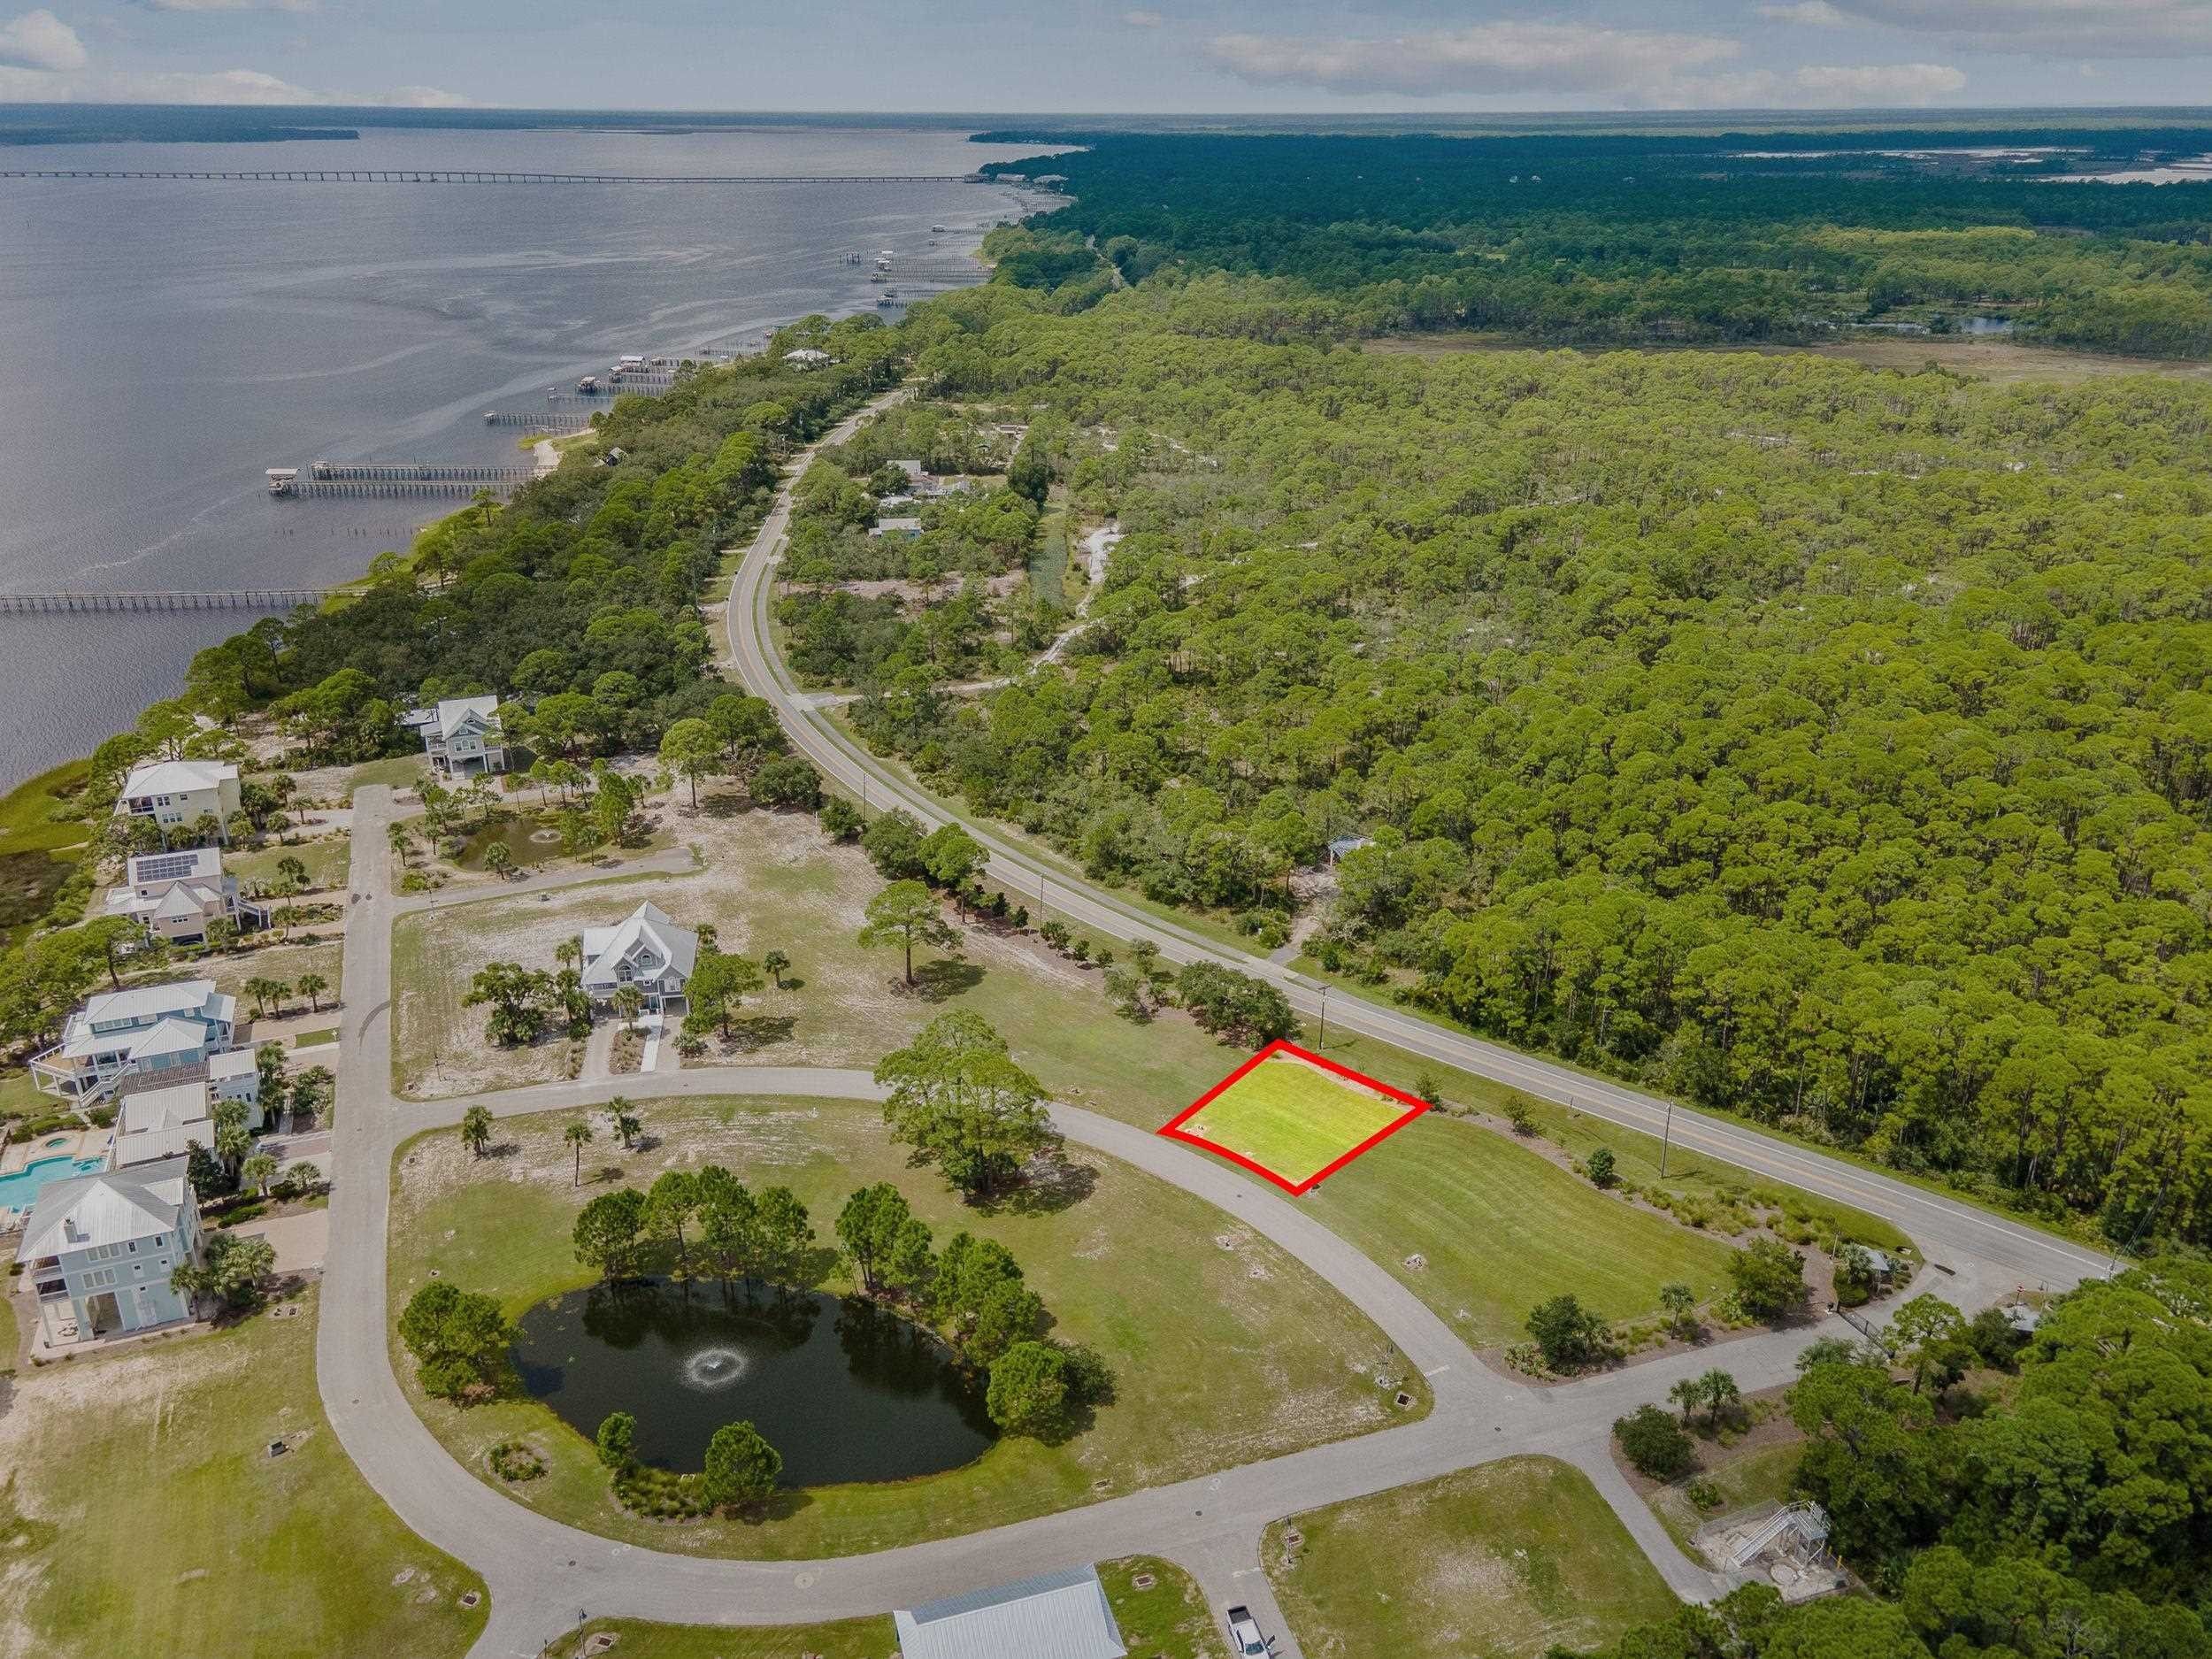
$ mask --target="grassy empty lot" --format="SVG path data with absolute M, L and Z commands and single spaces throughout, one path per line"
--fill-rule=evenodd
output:
M 278 879 L 278 865 L 287 858 L 296 858 L 308 869 L 308 893 L 344 887 L 348 876 L 351 844 L 349 836 L 340 834 L 292 845 L 273 844 L 257 851 L 238 854 L 226 858 L 227 867 L 239 878 L 242 888 L 250 892 L 256 884 L 269 884 Z
M 1292 1185 L 1298 1186 L 1406 1114 L 1408 1107 L 1290 1055 L 1278 1055 L 1255 1067 L 1178 1127 L 1177 1135 L 1202 1140 L 1257 1163 Z
M 1584 1475 L 1550 1458 L 1519 1457 L 1295 1517 L 1268 1528 L 1262 1555 L 1284 1610 L 1310 1659 L 1363 1659 L 1391 1654 L 1454 1659 L 1540 1655 L 1555 1647 L 1583 1651 L 1610 1642 L 1635 1624 L 1668 1617 L 1678 1603 Z M 1293 1567 L 1285 1568 L 1287 1531 L 1302 1532 Z
M 547 1659 L 582 1659 L 594 1635 L 614 1634 L 620 1659 L 795 1659 L 804 1654 L 825 1659 L 884 1659 L 896 1650 L 893 1619 L 881 1616 L 803 1626 L 743 1628 L 687 1625 L 610 1619 L 593 1620 L 548 1650 Z M 1218 1659 L 1226 1650 L 1194 1583 L 1177 1567 L 1152 1558 L 1134 1557 L 1100 1565 L 1101 1579 L 1130 1654 L 1153 1659 Z M 1150 1589 L 1137 1590 L 1132 1580 L 1148 1571 L 1156 1581 Z
M 1702 1302 L 1724 1289 L 1729 1243 L 1612 1197 L 1496 1132 L 1432 1111 L 1417 1119 L 1301 1199 L 1317 1217 L 1400 1279 L 1471 1344 L 1479 1347 L 1521 1339 L 1528 1309 L 1553 1295 L 1571 1292 L 1610 1319 L 1657 1312 L 1662 1284 L 1691 1283 Z M 1405 1257 L 1424 1255 L 1425 1266 L 1408 1267 Z
M 651 1146 L 625 1155 L 604 1136 L 586 1150 L 586 1173 L 612 1162 L 623 1184 L 645 1187 L 663 1168 L 718 1161 L 756 1187 L 782 1182 L 802 1197 L 823 1240 L 849 1192 L 873 1180 L 895 1181 L 942 1241 L 962 1227 L 1006 1244 L 1056 1320 L 1055 1335 L 1097 1348 L 1115 1371 L 1115 1397 L 1087 1431 L 1056 1447 L 1010 1437 L 964 1468 L 905 1482 L 812 1488 L 791 1512 L 762 1526 L 720 1521 L 675 1528 L 633 1518 L 614 1504 L 591 1447 L 541 1405 L 512 1399 L 465 1410 L 419 1398 L 425 1419 L 458 1459 L 488 1480 L 484 1458 L 496 1440 L 526 1436 L 548 1454 L 548 1477 L 503 1492 L 549 1513 L 628 1542 L 768 1558 L 852 1553 L 993 1525 L 1366 1432 L 1425 1410 L 1425 1387 L 1414 1377 L 1415 1412 L 1399 1413 L 1372 1380 L 1379 1372 L 1406 1379 L 1409 1364 L 1364 1317 L 1280 1250 L 1194 1197 L 1102 1156 L 1071 1148 L 1067 1202 L 984 1214 L 964 1206 L 933 1171 L 910 1169 L 872 1106 L 842 1102 L 687 1101 L 639 1105 Z M 451 1130 L 416 1137 L 399 1154 L 391 1222 L 391 1316 L 435 1268 L 446 1282 L 496 1294 L 517 1314 L 538 1299 L 593 1281 L 571 1248 L 572 1217 L 606 1182 L 572 1188 L 565 1112 L 502 1122 L 503 1155 L 475 1161 Z M 403 1377 L 413 1368 L 396 1347 Z
M 484 1010 L 459 1005 L 473 972 L 493 959 L 550 969 L 558 940 L 617 919 L 649 898 L 681 925 L 714 924 L 721 948 L 755 956 L 780 949 L 793 960 L 783 991 L 770 987 L 746 1001 L 747 1026 L 706 1057 L 718 1064 L 871 1065 L 937 1014 L 956 1007 L 978 1012 L 1004 1033 L 1018 1058 L 1056 1092 L 1151 1130 L 1187 1106 L 1243 1058 L 1174 1013 L 1139 1027 L 1114 1016 L 1102 994 L 1100 971 L 1063 959 L 1033 939 L 969 921 L 960 958 L 917 951 L 918 987 L 903 985 L 898 952 L 863 949 L 856 941 L 866 903 L 884 885 L 857 848 L 831 844 L 811 816 L 745 810 L 725 796 L 706 796 L 699 811 L 664 800 L 658 809 L 675 838 L 701 853 L 700 872 L 634 877 L 559 890 L 549 899 L 488 890 L 485 900 L 403 917 L 396 929 L 394 1053 L 397 1084 L 411 1098 L 433 1098 L 557 1078 L 560 1044 L 500 1052 L 483 1044 Z
M 383 758 L 356 766 L 347 774 L 343 787 L 344 799 L 349 804 L 357 789 L 371 785 L 387 785 L 396 790 L 414 787 L 430 776 L 427 757 L 422 754 Z
M 481 1629 L 488 1612 L 457 1605 L 481 1581 L 405 1530 L 357 1475 L 321 1413 L 313 1382 L 314 1302 L 310 1295 L 299 1317 L 256 1319 L 216 1335 L 165 1341 L 19 1376 L 12 1407 L 0 1421 L 0 1459 L 13 1473 L 0 1498 L 0 1651 L 13 1655 L 221 1655 L 235 1656 L 460 1655 Z M 291 1449 L 272 1460 L 266 1446 L 280 1436 Z

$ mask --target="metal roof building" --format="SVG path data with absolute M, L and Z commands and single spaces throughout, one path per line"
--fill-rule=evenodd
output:
M 1086 1566 L 1028 1578 L 999 1586 L 945 1598 L 894 1615 L 902 1659 L 1123 1659 L 1127 1652 L 1094 1568 Z

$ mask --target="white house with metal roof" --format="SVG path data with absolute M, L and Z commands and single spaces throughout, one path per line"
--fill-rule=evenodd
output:
M 401 722 L 420 734 L 434 769 L 442 777 L 464 777 L 481 772 L 503 773 L 507 768 L 499 699 L 495 695 L 441 700 L 432 707 L 409 710 Z
M 945 1598 L 893 1615 L 902 1659 L 1121 1659 L 1128 1653 L 1094 1568 L 1086 1566 L 1025 1578 L 1003 1586 Z
M 240 926 L 265 925 L 266 908 L 240 897 L 238 878 L 224 870 L 220 849 L 213 846 L 144 854 L 127 860 L 125 883 L 109 890 L 105 913 L 134 920 L 156 941 L 174 944 L 204 943 L 209 922 L 223 916 Z
M 52 1182 L 41 1189 L 27 1220 L 16 1255 L 38 1300 L 42 1333 L 49 1344 L 67 1343 L 174 1323 L 192 1317 L 192 1308 L 169 1284 L 173 1268 L 199 1256 L 203 1236 L 185 1156 Z
M 130 772 L 117 802 L 116 813 L 149 818 L 159 827 L 165 847 L 173 830 L 188 834 L 203 816 L 214 818 L 219 840 L 227 843 L 229 818 L 242 809 L 239 768 L 230 763 L 189 759 L 142 763 Z
M 675 925 L 666 914 L 647 901 L 613 927 L 586 929 L 581 935 L 582 987 L 594 1000 L 609 1001 L 621 984 L 634 984 L 643 995 L 645 1009 L 657 1011 L 668 1002 L 681 998 L 696 963 L 698 934 Z
M 32 1058 L 30 1067 L 36 1087 L 82 1105 L 106 1097 L 127 1077 L 202 1066 L 235 1046 L 235 1000 L 217 991 L 211 979 L 129 988 L 96 995 L 66 1018 L 60 1042 Z
M 246 1087 L 236 1078 L 198 1077 L 149 1087 L 126 1087 L 120 1092 L 111 1147 L 112 1160 L 117 1168 L 127 1167 L 184 1155 L 194 1142 L 212 1151 L 217 1138 L 213 1113 L 221 1102 L 235 1100 L 246 1109 L 245 1125 L 251 1132 L 263 1127 L 264 1116 L 258 1097 L 257 1073 L 250 1050 L 236 1050 L 217 1061 L 245 1060 Z

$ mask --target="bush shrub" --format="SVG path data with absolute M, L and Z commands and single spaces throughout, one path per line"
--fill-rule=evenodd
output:
M 1694 1445 L 1671 1413 L 1655 1404 L 1647 1404 L 1614 1423 L 1614 1435 L 1631 1464 L 1651 1479 L 1674 1480 L 1694 1465 Z
M 541 1478 L 547 1473 L 547 1464 L 534 1449 L 521 1442 L 510 1440 L 499 1442 L 490 1448 L 488 1456 L 491 1468 L 499 1478 L 509 1482 L 523 1482 Z

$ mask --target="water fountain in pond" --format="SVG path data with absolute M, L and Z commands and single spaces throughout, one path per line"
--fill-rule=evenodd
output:
M 710 1347 L 696 1351 L 685 1360 L 680 1369 L 681 1378 L 686 1386 L 703 1392 L 711 1392 L 729 1386 L 742 1379 L 748 1369 L 747 1356 L 738 1349 L 724 1347 Z

